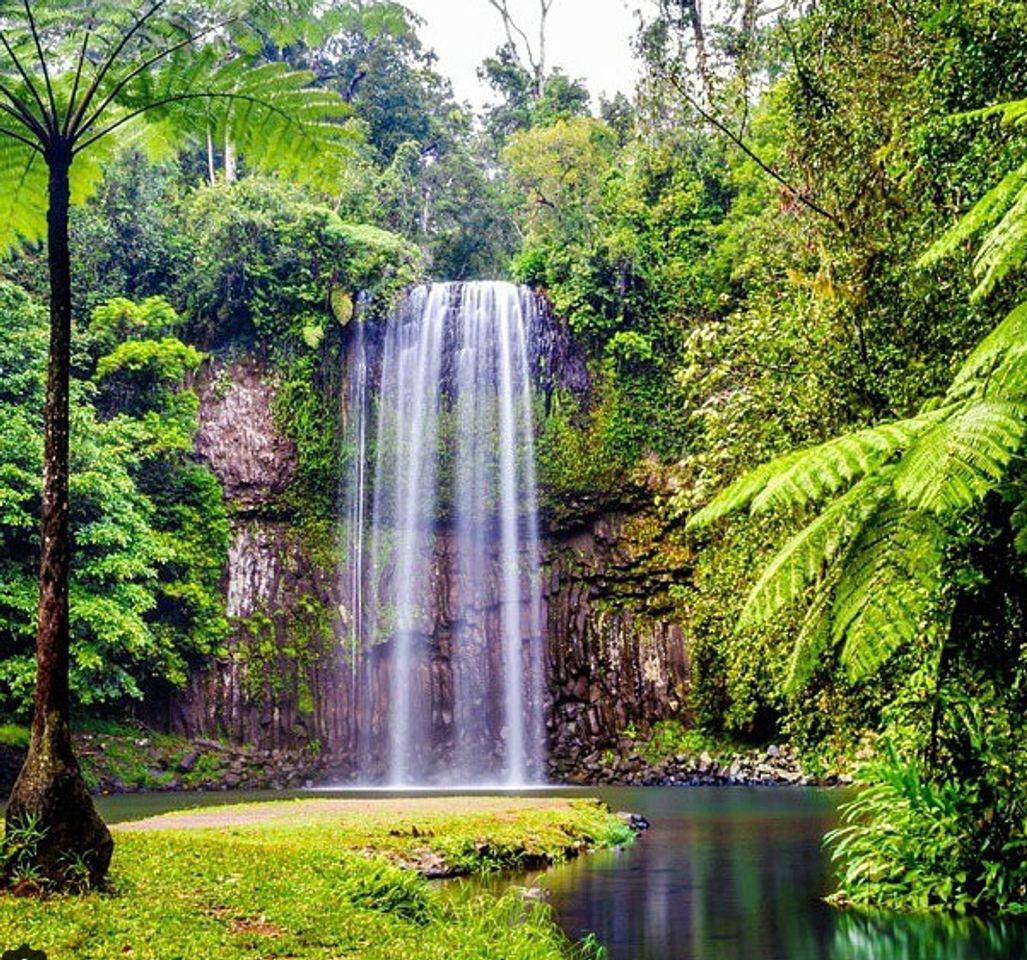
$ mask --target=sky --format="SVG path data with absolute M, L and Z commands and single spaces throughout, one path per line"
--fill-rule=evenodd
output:
M 637 68 L 632 58 L 631 43 L 637 21 L 634 12 L 641 0 L 556 0 L 548 20 L 548 65 L 562 68 L 569 76 L 584 78 L 595 98 L 601 93 L 610 96 L 619 91 L 631 94 L 637 77 Z M 451 79 L 457 99 L 470 101 L 476 109 L 491 99 L 491 92 L 476 76 L 477 67 L 505 41 L 500 15 L 484 0 L 405 0 L 405 5 L 427 21 L 421 31 L 422 42 L 439 55 L 439 71 Z M 515 17 L 533 40 L 538 34 L 538 0 L 508 0 Z

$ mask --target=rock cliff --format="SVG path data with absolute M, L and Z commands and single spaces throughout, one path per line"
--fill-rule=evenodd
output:
M 253 358 L 233 362 L 215 361 L 200 374 L 201 424 L 195 451 L 222 480 L 234 522 L 224 584 L 233 633 L 220 655 L 196 667 L 185 689 L 171 693 L 160 709 L 159 723 L 187 736 L 222 736 L 263 749 L 321 748 L 339 771 L 381 766 L 382 718 L 377 693 L 388 689 L 389 645 L 384 641 L 356 662 L 346 643 L 350 603 L 338 569 L 333 524 L 313 529 L 299 523 L 287 497 L 296 472 L 296 450 L 273 422 L 274 378 Z M 690 670 L 686 633 L 669 590 L 687 574 L 690 555 L 651 515 L 643 512 L 603 515 L 572 529 L 552 530 L 544 540 L 542 577 L 546 716 L 551 775 L 563 778 L 600 750 L 615 748 L 626 726 L 644 730 L 654 721 L 688 717 Z M 475 605 L 477 624 L 455 623 L 448 599 L 457 588 L 444 527 L 439 533 L 432 578 L 433 610 L 425 611 L 418 674 L 431 708 L 422 721 L 431 726 L 434 749 L 447 750 L 447 732 L 454 722 L 481 723 L 483 748 L 499 731 L 485 701 L 477 718 L 453 718 L 450 696 L 462 670 L 475 668 L 454 656 L 454 635 L 487 632 L 488 619 L 500 616 L 497 596 L 482 596 Z M 479 644 L 483 659 L 495 653 Z

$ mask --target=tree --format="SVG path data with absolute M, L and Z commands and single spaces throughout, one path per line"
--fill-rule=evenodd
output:
M 507 41 L 505 49 L 509 51 L 511 58 L 530 77 L 532 97 L 536 100 L 541 99 L 544 93 L 547 74 L 547 25 L 548 17 L 556 0 L 539 0 L 539 17 L 537 42 L 533 43 L 526 31 L 514 18 L 509 8 L 509 0 L 486 0 L 501 17 Z
M 1021 910 L 1027 888 L 1022 855 L 1027 798 L 1023 790 L 1024 639 L 1027 622 L 1027 485 L 1023 458 L 1027 443 L 1027 303 L 1020 303 L 963 361 L 945 394 L 929 399 L 915 416 L 852 432 L 810 449 L 792 451 L 746 474 L 690 519 L 689 528 L 702 531 L 728 514 L 747 508 L 754 515 L 785 512 L 812 519 L 776 552 L 744 603 L 738 631 L 779 619 L 792 606 L 805 610 L 792 650 L 789 685 L 795 695 L 823 664 L 840 663 L 854 686 L 889 673 L 897 690 L 888 700 L 878 757 L 859 773 L 864 790 L 842 809 L 842 826 L 827 836 L 841 872 L 840 900 L 897 909 L 1003 912 Z M 985 232 L 974 265 L 980 299 L 1001 279 L 1021 267 L 1027 230 L 1021 169 L 1003 179 L 920 259 L 927 267 Z M 1019 102 L 979 112 L 1019 124 L 1027 106 Z
M 105 876 L 113 849 L 112 837 L 93 807 L 72 750 L 69 723 L 69 406 L 72 311 L 69 209 L 87 196 L 98 179 L 101 163 L 127 145 L 144 145 L 155 152 L 172 141 L 231 124 L 234 142 L 254 167 L 274 167 L 292 175 L 324 173 L 339 154 L 344 106 L 336 95 L 309 89 L 310 75 L 274 63 L 252 68 L 243 56 L 224 56 L 236 21 L 205 16 L 206 25 L 164 2 L 116 4 L 70 0 L 49 3 L 7 0 L 0 8 L 0 42 L 6 55 L 0 63 L 0 191 L 8 243 L 46 238 L 50 289 L 50 344 L 44 416 L 44 461 L 41 518 L 40 584 L 36 646 L 37 674 L 29 752 L 5 812 L 9 826 L 33 820 L 43 832 L 34 854 L 40 874 L 61 885 L 70 861 L 85 863 L 94 882 Z

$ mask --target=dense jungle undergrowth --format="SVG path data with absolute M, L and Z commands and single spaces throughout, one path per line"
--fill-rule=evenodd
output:
M 275 419 L 297 448 L 296 480 L 273 509 L 293 520 L 329 570 L 340 466 L 351 456 L 338 423 L 343 356 L 354 324 L 385 311 L 403 289 L 422 278 L 510 277 L 543 290 L 585 351 L 592 385 L 586 395 L 556 388 L 540 406 L 539 479 L 549 526 L 564 531 L 605 510 L 650 511 L 653 552 L 687 537 L 687 562 L 670 591 L 694 664 L 681 743 L 795 744 L 811 771 L 859 763 L 865 788 L 832 839 L 844 901 L 900 909 L 1017 913 L 1027 909 L 1024 647 L 1027 533 L 1024 259 L 1027 254 L 1027 4 L 1005 0 L 822 0 L 816 3 L 723 3 L 712 13 L 684 0 L 658 0 L 647 9 L 634 42 L 643 71 L 636 94 L 593 103 L 583 83 L 553 68 L 540 73 L 507 45 L 481 67 L 495 100 L 478 118 L 457 99 L 418 35 L 419 19 L 397 2 L 297 6 L 287 25 L 275 3 L 228 5 L 262 38 L 231 50 L 272 71 L 288 66 L 344 102 L 338 160 L 298 186 L 249 162 L 228 116 L 212 113 L 207 132 L 175 145 L 135 142 L 102 158 L 73 199 L 71 247 L 75 304 L 72 379 L 72 692 L 77 709 L 120 718 L 224 648 L 232 629 L 220 589 L 234 510 L 212 472 L 192 455 L 198 424 L 197 376 L 207 362 L 257 357 L 277 386 Z M 47 344 L 45 251 L 25 221 L 16 164 L 0 164 L 0 200 L 13 230 L 0 289 L 0 713 L 24 723 L 33 693 L 43 383 Z

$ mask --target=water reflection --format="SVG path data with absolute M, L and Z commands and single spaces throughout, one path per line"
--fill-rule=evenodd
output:
M 870 918 L 854 914 L 847 914 L 839 918 L 833 945 L 832 960 L 847 960 L 851 958 L 871 958 L 875 960 L 997 960 L 1008 960 L 1027 956 L 1027 936 L 1023 922 L 1017 921 L 992 921 L 908 918 Z
M 926 960 L 996 960 L 1027 955 L 1027 928 L 1018 923 L 993 924 L 839 915 L 820 900 L 830 888 L 829 866 L 821 848 L 821 835 L 833 825 L 838 795 L 814 790 L 708 789 L 624 789 L 607 791 L 606 797 L 613 807 L 646 814 L 654 829 L 632 849 L 587 857 L 550 872 L 545 881 L 561 924 L 574 939 L 591 932 L 607 947 L 610 960 Z

